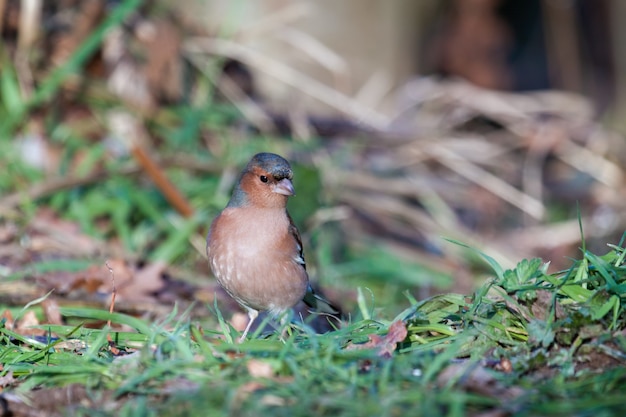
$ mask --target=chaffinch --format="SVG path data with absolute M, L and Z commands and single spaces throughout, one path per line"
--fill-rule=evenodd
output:
M 220 285 L 248 312 L 249 322 L 239 341 L 244 340 L 259 312 L 266 311 L 277 318 L 302 300 L 309 306 L 329 314 L 338 314 L 337 310 L 321 297 L 314 293 L 310 285 L 304 258 L 301 237 L 286 208 L 288 197 L 296 194 L 292 183 L 293 172 L 288 161 L 278 155 L 270 153 L 259 153 L 253 157 L 243 170 L 229 202 L 222 212 L 213 220 L 207 238 L 207 254 L 210 266 Z

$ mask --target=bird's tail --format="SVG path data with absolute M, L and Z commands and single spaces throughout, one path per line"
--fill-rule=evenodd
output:
M 303 299 L 305 304 L 319 313 L 328 314 L 336 317 L 341 318 L 342 314 L 341 310 L 337 307 L 321 296 L 314 291 L 313 288 L 309 285 L 306 293 Z

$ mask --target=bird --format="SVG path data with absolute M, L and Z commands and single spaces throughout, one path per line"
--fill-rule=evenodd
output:
M 339 310 L 313 290 L 309 281 L 300 233 L 287 210 L 287 199 L 295 194 L 293 183 L 293 170 L 286 159 L 276 154 L 263 152 L 254 155 L 242 171 L 227 205 L 212 221 L 207 237 L 207 256 L 211 270 L 222 288 L 247 311 L 249 321 L 238 342 L 244 341 L 259 312 L 267 312 L 274 317 L 280 317 L 302 300 L 309 306 L 321 312 L 333 315 L 339 314 Z

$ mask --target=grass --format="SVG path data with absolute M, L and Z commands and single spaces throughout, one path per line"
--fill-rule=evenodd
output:
M 320 139 L 279 138 L 250 128 L 236 107 L 216 100 L 214 78 L 198 76 L 193 107 L 187 103 L 165 106 L 141 120 L 154 147 L 156 163 L 189 201 L 196 214 L 188 218 L 177 213 L 126 150 L 116 151 L 125 142 L 106 126 L 111 109 L 127 109 L 121 99 L 98 89 L 98 83 L 85 79 L 85 90 L 75 99 L 90 112 L 88 121 L 74 119 L 52 105 L 68 80 L 76 76 L 95 53 L 107 30 L 119 26 L 141 6 L 137 0 L 124 0 L 113 11 L 64 64 L 38 81 L 30 98 L 21 94 L 19 75 L 6 55 L 0 54 L 0 166 L 0 226 L 16 227 L 13 258 L 0 251 L 0 284 L 27 284 L 36 278 L 82 271 L 115 255 L 132 265 L 162 261 L 177 268 L 166 272 L 198 284 L 208 275 L 202 244 L 209 220 L 226 202 L 238 168 L 254 153 L 263 150 L 293 156 L 298 197 L 290 202 L 290 210 L 303 235 L 309 269 L 326 290 L 337 291 L 351 317 L 339 329 L 318 335 L 308 323 L 295 323 L 287 332 L 260 333 L 241 344 L 234 343 L 239 335 L 228 322 L 227 299 L 188 306 L 181 300 L 166 317 L 109 311 L 66 300 L 60 309 L 64 325 L 41 324 L 29 329 L 14 330 L 8 317 L 0 320 L 0 403 L 20 416 L 36 410 L 52 415 L 99 416 L 237 415 L 335 416 L 478 415 L 492 411 L 504 415 L 534 416 L 613 415 L 622 412 L 626 354 L 626 254 L 624 239 L 601 256 L 584 247 L 568 269 L 552 273 L 540 259 L 523 259 L 513 268 L 502 267 L 494 257 L 459 242 L 464 232 L 453 217 L 455 207 L 433 188 L 421 196 L 409 176 L 423 171 L 386 171 L 384 157 L 372 170 L 342 171 L 347 166 L 361 163 L 357 156 L 381 150 L 364 139 L 326 144 Z M 356 233 L 342 221 L 356 212 L 395 232 L 400 239 L 411 239 L 402 230 L 410 227 L 435 236 L 445 224 L 456 233 L 448 245 L 464 252 L 462 257 L 483 261 L 475 280 L 480 283 L 486 269 L 491 277 L 470 294 L 449 293 L 447 289 L 461 266 L 442 268 L 452 252 L 428 262 L 413 252 L 408 256 L 375 233 Z M 78 248 L 61 239 L 71 254 L 32 250 L 28 243 L 43 234 L 31 225 L 42 217 L 42 208 L 64 214 L 49 223 L 65 221 L 101 244 L 93 253 L 72 253 Z M 42 136 L 58 154 L 59 163 L 50 171 L 24 163 L 23 145 L 29 140 L 31 118 L 41 122 Z M 0 294 L 15 319 L 33 313 L 42 318 L 47 295 L 34 296 L 20 304 L 10 304 L 12 294 Z M 397 173 L 402 186 L 389 187 L 397 201 L 379 193 Z M 432 215 L 428 221 L 416 213 L 421 205 Z M 431 244 L 430 251 L 442 255 L 441 244 Z M 426 296 L 414 293 L 425 288 L 438 295 Z
M 391 320 L 361 299 L 361 313 L 339 330 L 317 335 L 306 324 L 299 324 L 282 341 L 277 331 L 240 344 L 232 343 L 238 335 L 222 318 L 215 306 L 210 307 L 221 324 L 221 332 L 205 327 L 190 318 L 188 313 L 175 311 L 159 322 L 148 322 L 120 313 L 108 313 L 99 309 L 63 308 L 60 313 L 77 325 L 40 327 L 57 337 L 33 339 L 14 332 L 3 325 L 0 329 L 2 375 L 16 378 L 11 391 L 26 400 L 35 400 L 39 392 L 60 387 L 86 386 L 85 401 L 70 405 L 73 415 L 473 415 L 494 408 L 515 415 L 609 415 L 622 409 L 621 392 L 626 381 L 626 315 L 623 307 L 626 267 L 623 246 L 615 245 L 605 256 L 588 253 L 573 263 L 571 269 L 548 275 L 541 260 L 525 260 L 512 270 L 496 270 L 495 277 L 471 295 L 442 294 L 418 302 L 409 295 L 412 305 Z M 381 341 L 393 322 L 403 322 L 409 334 L 390 355 L 380 355 Z M 110 320 L 133 330 L 90 329 L 84 326 L 89 322 Z M 369 349 L 353 349 L 369 340 L 378 340 Z

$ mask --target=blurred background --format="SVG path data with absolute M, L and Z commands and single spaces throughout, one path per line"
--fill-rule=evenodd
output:
M 213 217 L 225 206 L 241 166 L 257 151 L 272 151 L 287 157 L 294 165 L 297 195 L 288 206 L 302 233 L 311 277 L 329 298 L 350 312 L 360 298 L 392 315 L 416 299 L 447 291 L 468 293 L 491 273 L 477 254 L 483 252 L 508 269 L 524 258 L 539 257 L 550 263 L 550 271 L 566 270 L 584 247 L 601 254 L 620 241 L 626 229 L 625 143 L 626 55 L 625 3 L 619 0 L 342 0 L 278 0 L 84 1 L 0 0 L 0 303 L 19 306 L 54 289 L 52 302 L 108 303 L 114 280 L 120 309 L 141 314 L 167 313 L 174 303 L 212 302 L 216 293 L 221 307 L 238 309 L 216 286 L 204 258 L 204 236 Z

